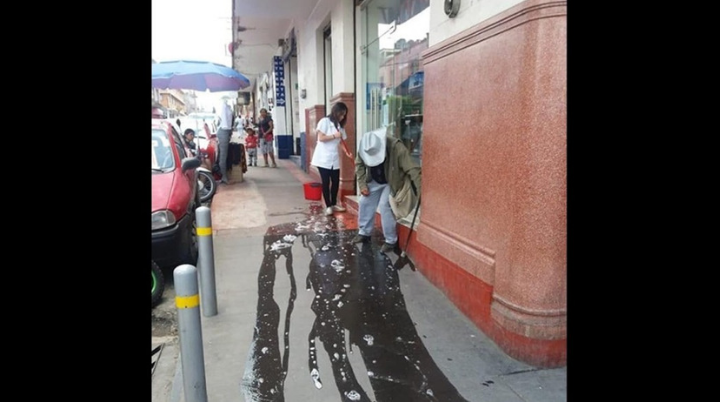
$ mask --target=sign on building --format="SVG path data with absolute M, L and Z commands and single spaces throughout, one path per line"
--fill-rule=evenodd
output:
M 284 63 L 280 56 L 273 56 L 274 64 L 275 86 L 275 106 L 284 107 L 286 102 L 285 97 L 284 74 Z

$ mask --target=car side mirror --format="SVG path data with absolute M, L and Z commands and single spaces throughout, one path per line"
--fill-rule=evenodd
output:
M 181 167 L 183 173 L 191 169 L 195 169 L 201 166 L 201 160 L 195 157 L 187 157 L 182 160 Z

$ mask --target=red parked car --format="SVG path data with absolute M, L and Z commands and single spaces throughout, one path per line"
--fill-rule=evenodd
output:
M 152 260 L 162 267 L 175 267 L 181 264 L 197 264 L 197 249 L 195 209 L 201 205 L 198 189 L 198 182 L 196 170 L 200 165 L 200 160 L 192 155 L 185 141 L 171 122 L 160 119 L 152 119 Z

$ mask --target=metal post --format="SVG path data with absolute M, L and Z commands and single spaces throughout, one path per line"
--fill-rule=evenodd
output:
M 200 279 L 201 292 L 200 292 L 202 311 L 204 316 L 208 317 L 217 315 L 217 303 L 215 283 L 214 256 L 212 231 L 211 216 L 211 209 L 205 206 L 201 206 L 196 209 L 198 248 Z
M 193 266 L 188 264 L 184 264 L 177 267 L 173 272 L 176 297 L 176 306 L 178 310 L 178 321 L 181 363 L 183 375 L 183 386 L 186 402 L 208 402 L 205 376 L 201 320 L 199 308 L 198 283 L 197 269 Z

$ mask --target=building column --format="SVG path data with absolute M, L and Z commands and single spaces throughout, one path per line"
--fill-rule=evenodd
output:
M 305 109 L 305 125 L 306 139 L 305 143 L 306 151 L 305 150 L 306 158 L 305 164 L 308 168 L 308 173 L 315 177 L 317 181 L 320 181 L 318 172 L 316 168 L 312 167 L 310 163 L 312 159 L 313 152 L 317 143 L 317 139 L 315 133 L 318 121 L 325 116 L 325 109 L 324 105 L 315 105 Z

